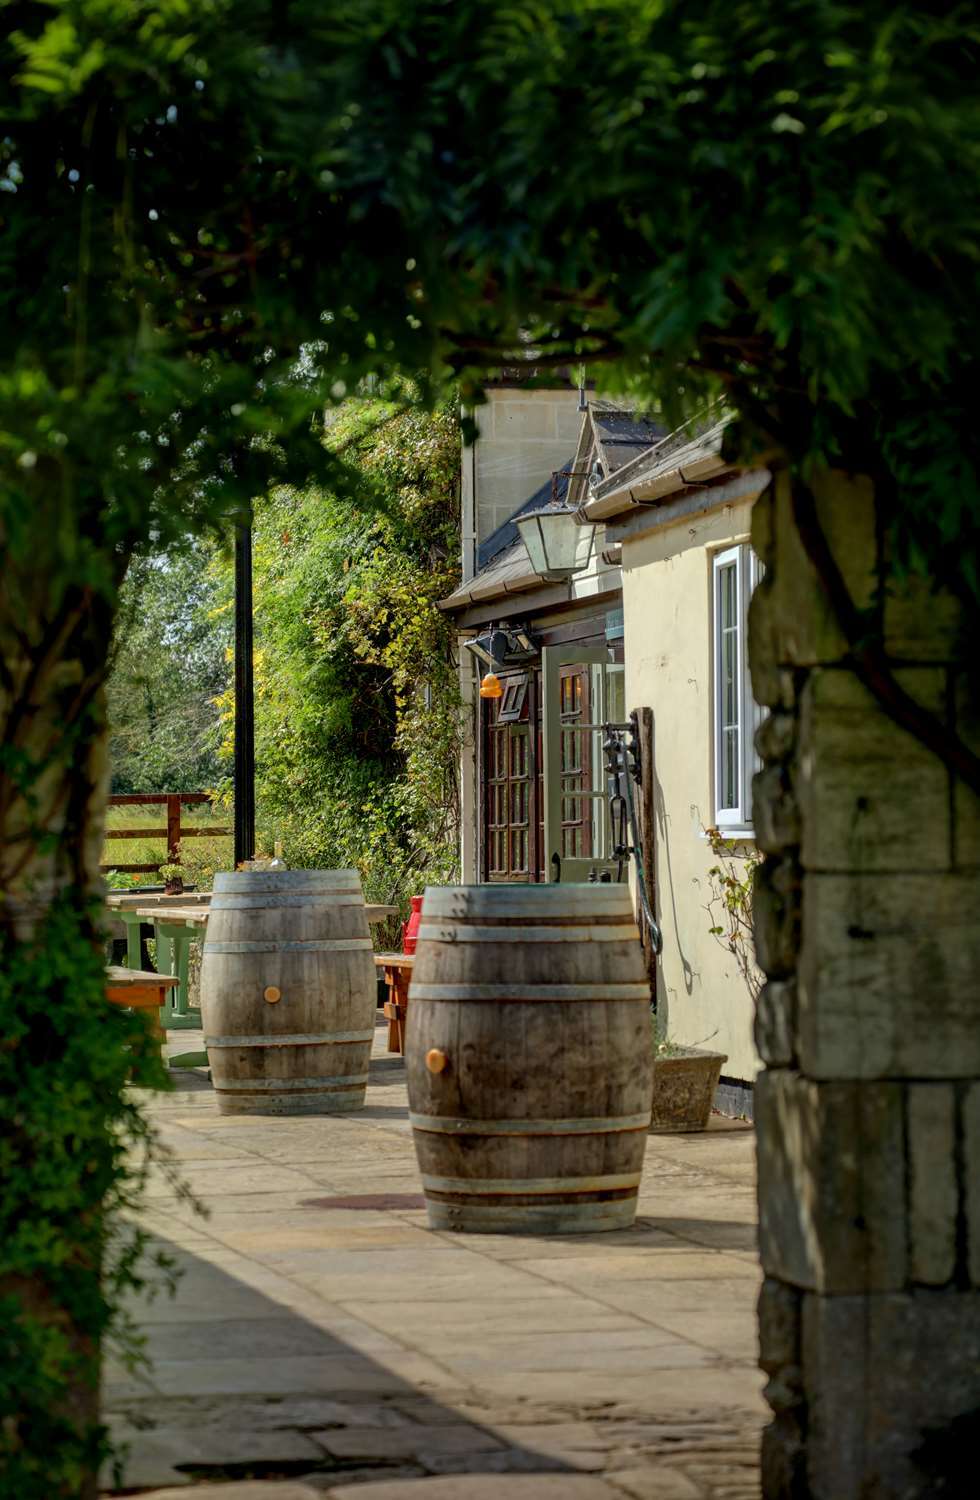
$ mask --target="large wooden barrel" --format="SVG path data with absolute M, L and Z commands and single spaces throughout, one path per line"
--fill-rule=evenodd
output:
M 627 887 L 602 885 L 478 886 L 427 888 L 409 997 L 406 1048 L 411 1122 L 431 1227 L 493 1233 L 580 1233 L 628 1227 L 634 1219 L 652 1098 L 650 990 Z
M 216 875 L 201 969 L 201 1009 L 210 1066 L 220 1111 L 226 1114 L 317 1114 L 351 1110 L 363 1107 L 376 1009 L 375 965 L 358 871 L 293 871 L 222 872 Z

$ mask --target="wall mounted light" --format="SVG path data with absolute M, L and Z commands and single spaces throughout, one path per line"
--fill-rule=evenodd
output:
M 462 645 L 476 656 L 479 661 L 485 664 L 488 668 L 492 668 L 495 663 L 490 651 L 491 637 L 491 632 L 488 631 L 479 636 L 463 641 Z
M 539 644 L 533 632 L 525 626 L 511 627 L 503 625 L 493 627 L 476 637 L 465 640 L 461 644 L 492 670 L 508 664 L 520 664 L 538 655 Z

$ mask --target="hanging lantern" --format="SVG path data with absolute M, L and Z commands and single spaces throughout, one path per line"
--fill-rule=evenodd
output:
M 486 673 L 481 682 L 479 693 L 481 698 L 490 699 L 497 699 L 502 697 L 503 691 L 500 681 L 496 674 L 491 671 Z
M 591 559 L 596 527 L 595 523 L 579 521 L 575 511 L 563 504 L 553 504 L 515 518 L 534 572 L 547 581 L 565 581 L 587 568 Z

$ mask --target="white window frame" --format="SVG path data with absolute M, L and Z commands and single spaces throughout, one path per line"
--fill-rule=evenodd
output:
M 759 561 L 747 543 L 739 543 L 715 553 L 712 559 L 712 658 L 713 712 L 712 725 L 714 821 L 719 830 L 730 835 L 752 832 L 752 777 L 761 764 L 754 745 L 755 731 L 763 714 L 752 698 L 747 651 L 748 604 L 762 571 Z M 734 806 L 722 807 L 723 741 L 722 615 L 721 602 L 722 573 L 731 566 L 735 568 L 736 634 L 736 680 L 738 744 L 737 769 L 738 788 Z

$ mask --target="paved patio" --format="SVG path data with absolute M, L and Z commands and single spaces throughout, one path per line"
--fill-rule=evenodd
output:
M 203 1074 L 180 1073 L 177 1092 L 153 1097 L 152 1112 L 190 1187 L 211 1209 L 207 1220 L 177 1201 L 162 1174 L 151 1182 L 145 1223 L 184 1272 L 176 1295 L 136 1305 L 153 1365 L 144 1377 L 109 1367 L 105 1407 L 115 1429 L 132 1447 L 121 1485 L 126 1492 L 200 1493 L 221 1500 L 457 1500 L 746 1500 L 759 1494 L 757 1452 L 764 1407 L 756 1364 L 754 1142 L 752 1128 L 717 1119 L 703 1135 L 649 1136 L 636 1229 L 602 1235 L 553 1238 L 451 1235 L 426 1229 L 408 1121 L 403 1065 L 386 1054 L 379 1026 L 366 1110 L 347 1117 L 276 1119 L 221 1117 Z M 186 1051 L 200 1039 L 182 1031 L 173 1051 Z

